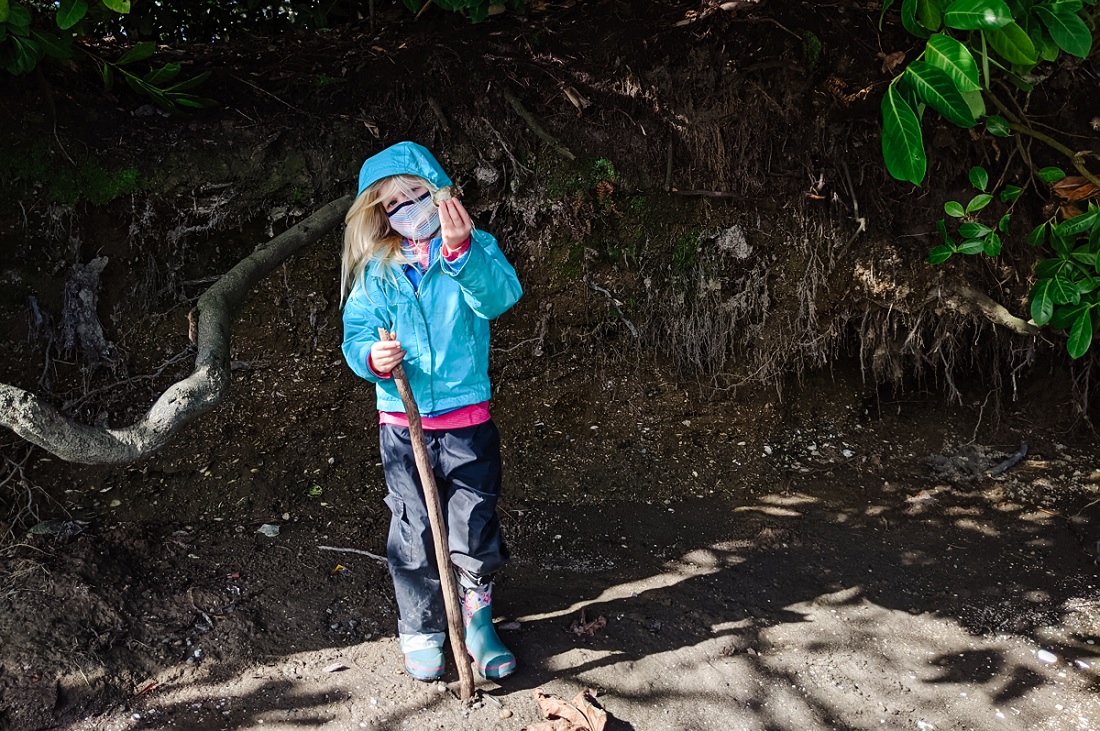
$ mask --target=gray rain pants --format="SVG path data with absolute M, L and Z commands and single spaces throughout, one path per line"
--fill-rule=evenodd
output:
M 501 488 L 501 467 L 499 434 L 494 422 L 489 422 L 459 429 L 425 431 L 427 448 L 446 522 L 448 543 L 453 563 L 460 572 L 470 577 L 488 577 L 502 567 L 509 555 L 503 541 L 496 506 Z M 434 543 L 408 428 L 384 424 L 380 428 L 380 449 L 388 491 L 385 501 L 392 513 L 387 546 L 387 555 L 399 612 L 398 630 L 401 635 L 445 633 L 447 625 L 439 575 L 435 563 Z

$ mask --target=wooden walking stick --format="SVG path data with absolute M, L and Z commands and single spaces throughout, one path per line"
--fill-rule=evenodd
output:
M 473 696 L 474 682 L 470 659 L 465 648 L 465 635 L 457 589 L 451 562 L 442 507 L 429 458 L 418 408 L 402 365 L 398 364 L 391 372 L 405 408 L 409 424 L 410 438 L 425 500 L 434 544 L 437 568 L 440 577 L 448 625 L 448 633 L 460 680 L 460 694 L 462 702 L 468 702 Z M 393 341 L 395 335 L 379 327 L 379 336 L 382 341 Z

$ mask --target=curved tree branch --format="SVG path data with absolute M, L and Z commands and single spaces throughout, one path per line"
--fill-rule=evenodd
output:
M 0 384 L 0 423 L 25 439 L 67 461 L 90 464 L 128 463 L 147 457 L 165 445 L 176 431 L 220 402 L 230 383 L 229 346 L 232 320 L 251 288 L 277 266 L 336 227 L 342 220 L 351 202 L 351 195 L 329 203 L 309 217 L 257 249 L 220 278 L 199 300 L 192 315 L 197 315 L 197 351 L 195 368 L 191 375 L 167 388 L 140 421 L 123 428 L 94 427 L 77 422 L 30 392 L 8 384 Z

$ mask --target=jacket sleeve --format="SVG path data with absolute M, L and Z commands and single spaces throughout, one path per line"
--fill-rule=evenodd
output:
M 393 330 L 392 319 L 381 296 L 376 292 L 373 302 L 361 286 L 356 286 L 346 302 L 343 313 L 344 337 L 342 347 L 345 359 L 352 371 L 366 380 L 377 383 L 387 379 L 374 372 L 369 366 L 370 347 L 379 340 L 377 328 L 382 327 Z
M 483 231 L 475 230 L 472 234 L 470 247 L 463 260 L 454 268 L 444 260 L 442 270 L 454 278 L 461 288 L 465 300 L 477 316 L 489 320 L 495 319 L 512 307 L 522 295 L 522 289 L 515 271 L 502 252 L 493 236 Z

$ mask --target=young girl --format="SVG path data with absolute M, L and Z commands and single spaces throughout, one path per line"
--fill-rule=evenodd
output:
M 467 648 L 480 675 L 497 680 L 515 671 L 516 659 L 497 637 L 491 618 L 492 578 L 508 558 L 495 509 L 501 486 L 499 434 L 489 415 L 489 321 L 507 311 L 522 295 L 515 272 L 490 234 L 474 229 L 468 213 L 456 197 L 433 204 L 433 194 L 453 184 L 427 148 L 403 141 L 367 159 L 360 171 L 358 196 L 348 212 L 342 260 L 343 352 L 352 371 L 375 384 L 380 427 L 380 448 L 388 492 L 385 501 L 392 512 L 387 551 L 399 611 L 398 630 L 407 673 L 417 680 L 434 681 L 443 675 L 446 616 L 427 511 L 413 454 L 407 418 L 390 371 L 402 363 L 419 409 L 446 522 L 449 547 L 461 589 Z M 380 341 L 379 327 L 397 334 L 394 341 Z

